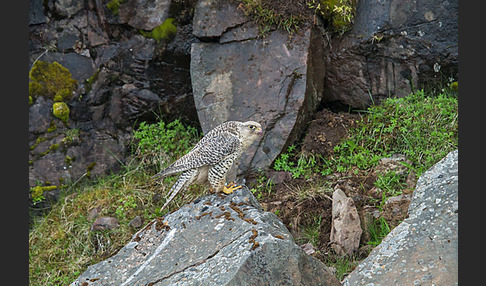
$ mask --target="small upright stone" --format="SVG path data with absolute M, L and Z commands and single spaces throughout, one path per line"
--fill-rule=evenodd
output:
M 347 197 L 345 193 L 340 189 L 336 189 L 333 194 L 332 211 L 332 222 L 330 240 L 332 248 L 340 255 L 351 254 L 358 249 L 362 232 L 360 220 L 356 207 L 352 198 Z

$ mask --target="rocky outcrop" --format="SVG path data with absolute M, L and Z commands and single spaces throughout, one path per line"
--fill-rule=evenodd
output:
M 455 150 L 423 174 L 419 179 L 409 207 L 409 217 L 391 231 L 383 240 L 357 268 L 344 280 L 344 285 L 458 285 L 458 150 Z
M 457 79 L 457 1 L 417 1 L 410 3 L 398 0 L 383 2 L 359 1 L 353 29 L 340 37 L 326 34 L 318 17 L 311 23 L 303 24 L 294 35 L 276 29 L 262 36 L 257 25 L 245 15 L 237 1 L 203 0 L 171 1 L 167 0 L 117 1 L 49 1 L 31 0 L 29 15 L 29 55 L 31 64 L 36 60 L 59 63 L 68 69 L 80 85 L 74 97 L 67 102 L 71 111 L 66 125 L 52 115 L 52 99 L 35 97 L 29 111 L 29 132 L 30 160 L 29 185 L 63 185 L 66 181 L 78 179 L 86 174 L 99 175 L 116 170 L 125 159 L 132 129 L 136 122 L 180 119 L 201 126 L 204 133 L 225 120 L 257 120 L 265 127 L 265 137 L 253 144 L 243 156 L 237 174 L 268 168 L 283 149 L 301 136 L 319 105 L 342 105 L 362 108 L 387 96 L 402 96 L 426 84 L 438 84 Z M 169 18 L 174 18 L 177 32 L 164 40 L 147 37 L 149 31 L 164 23 Z M 73 144 L 59 144 L 71 130 L 78 130 L 79 135 Z
M 44 197 L 56 199 L 61 187 L 69 181 L 73 182 L 83 177 L 102 175 L 111 171 L 116 172 L 126 157 L 132 129 L 136 122 L 147 121 L 153 122 L 161 117 L 169 121 L 178 118 L 197 126 L 198 120 L 193 99 L 189 68 L 191 43 L 198 41 L 192 34 L 192 7 L 163 0 L 131 1 L 111 1 L 118 3 L 119 7 L 109 5 L 104 1 L 43 1 L 31 0 L 29 25 L 30 30 L 29 45 L 30 64 L 36 61 L 57 62 L 67 69 L 78 83 L 78 89 L 73 97 L 66 102 L 70 110 L 69 119 L 64 123 L 52 114 L 53 99 L 42 96 L 34 97 L 29 113 L 29 166 L 29 185 L 58 185 L 57 189 L 49 191 Z M 178 32 L 169 39 L 154 39 L 142 36 L 140 29 L 149 31 L 162 23 L 169 17 L 174 17 Z
M 398 0 L 388 1 L 365 1 L 358 1 L 355 21 L 351 30 L 340 38 L 333 38 L 325 53 L 326 61 L 326 75 L 323 101 L 330 106 L 334 103 L 360 108 L 367 106 L 391 95 L 401 97 L 410 93 L 413 89 L 438 86 L 439 90 L 451 81 L 458 79 L 458 1 L 420 0 L 411 2 Z
M 305 253 L 294 241 L 290 233 L 273 213 L 264 212 L 250 191 L 245 187 L 230 195 L 212 195 L 201 198 L 164 217 L 153 220 L 133 236 L 131 240 L 115 255 L 90 267 L 70 285 L 230 285 L 340 285 L 339 281 L 331 274 L 323 263 Z
M 288 33 L 280 30 L 271 31 L 264 37 L 258 37 L 258 26 L 249 20 L 234 3 L 215 0 L 200 0 L 196 6 L 193 24 L 195 35 L 201 40 L 209 42 L 193 43 L 191 54 L 191 74 L 194 97 L 200 123 L 204 133 L 226 120 L 252 120 L 260 122 L 265 130 L 264 137 L 250 147 L 238 166 L 238 174 L 251 170 L 266 169 L 287 145 L 301 135 L 306 123 L 311 117 L 321 100 L 323 90 L 324 66 L 322 50 L 324 39 L 318 26 L 307 27 L 290 38 Z M 222 11 L 215 14 L 215 10 Z

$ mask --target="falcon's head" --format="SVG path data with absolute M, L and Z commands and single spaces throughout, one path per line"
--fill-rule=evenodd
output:
M 240 137 L 244 143 L 244 145 L 248 145 L 252 143 L 255 140 L 262 135 L 263 131 L 261 126 L 258 122 L 252 121 L 249 121 L 245 122 L 241 122 L 239 127 Z

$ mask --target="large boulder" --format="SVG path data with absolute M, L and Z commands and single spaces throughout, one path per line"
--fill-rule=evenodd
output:
M 383 240 L 357 268 L 344 279 L 344 285 L 458 285 L 458 150 L 455 150 L 422 175 L 419 179 L 409 207 L 409 217 L 391 231 Z
M 241 10 L 224 1 L 210 0 L 201 0 L 196 6 L 193 24 L 195 35 L 205 42 L 193 43 L 191 54 L 191 77 L 195 104 L 202 130 L 206 132 L 223 122 L 229 120 L 237 120 L 241 121 L 252 120 L 260 122 L 264 129 L 264 137 L 250 146 L 237 168 L 239 176 L 247 171 L 255 171 L 269 167 L 282 150 L 299 136 L 305 128 L 305 123 L 311 118 L 321 99 L 323 90 L 324 66 L 323 46 L 325 41 L 318 26 L 306 27 L 290 37 L 288 33 L 280 30 L 271 31 L 264 37 L 258 37 L 258 27 L 246 17 Z M 221 13 L 210 13 L 219 7 L 223 8 Z M 215 22 L 219 22 L 218 28 L 213 27 Z
M 201 198 L 164 217 L 158 218 L 150 222 L 141 230 L 115 255 L 90 267 L 70 285 L 74 285 L 226 285 L 341 285 L 323 263 L 305 253 L 294 241 L 290 233 L 273 213 L 264 212 L 249 189 L 245 187 L 230 195 L 212 195 Z
M 430 89 L 434 87 L 443 88 L 452 80 L 458 80 L 458 1 L 425 0 L 409 1 L 396 0 L 390 1 L 365 1 L 358 1 L 355 21 L 352 30 L 340 37 L 334 37 L 326 50 L 326 76 L 323 100 L 328 105 L 336 104 L 362 108 L 390 96 L 402 97 L 408 94 L 414 89 L 426 87 Z

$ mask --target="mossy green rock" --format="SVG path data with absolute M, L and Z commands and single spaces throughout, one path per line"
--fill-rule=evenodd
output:
M 33 66 L 29 73 L 29 96 L 36 98 L 40 96 L 45 96 L 56 101 L 64 101 L 68 100 L 72 97 L 73 93 L 77 86 L 77 82 L 72 76 L 68 69 L 67 69 L 57 62 L 50 63 L 39 60 Z
M 55 102 L 53 105 L 53 115 L 60 119 L 64 122 L 67 122 L 69 118 L 69 115 L 70 111 L 68 105 L 64 102 Z

